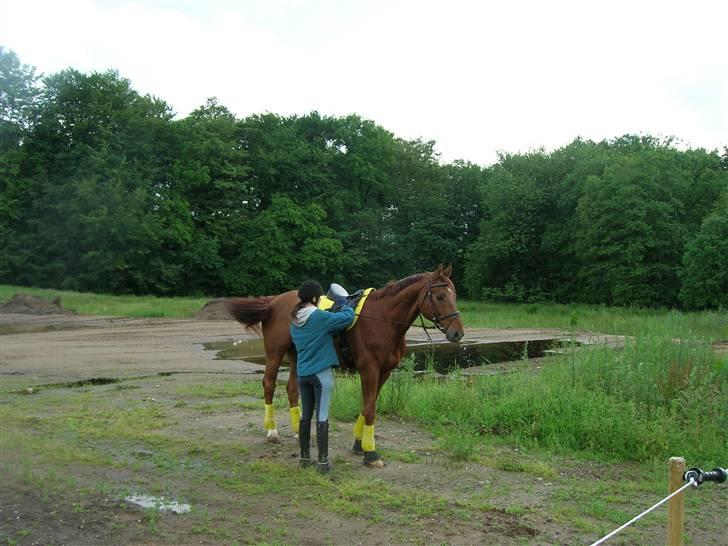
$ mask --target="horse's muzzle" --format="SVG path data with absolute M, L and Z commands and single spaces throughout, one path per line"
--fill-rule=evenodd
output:
M 448 341 L 456 343 L 460 341 L 464 337 L 464 333 L 462 329 L 452 327 L 447 330 L 446 337 Z

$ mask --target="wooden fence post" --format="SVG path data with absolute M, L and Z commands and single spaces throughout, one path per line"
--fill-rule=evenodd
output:
M 669 500 L 669 506 L 667 528 L 667 546 L 683 546 L 684 506 L 684 493 L 677 495 Z M 669 461 L 669 493 L 672 493 L 683 486 L 683 477 L 685 470 L 685 460 L 680 457 L 672 457 Z

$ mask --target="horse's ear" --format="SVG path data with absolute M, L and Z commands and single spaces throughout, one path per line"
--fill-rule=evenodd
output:
M 449 278 L 451 278 L 450 277 L 452 273 L 452 264 L 449 264 L 442 272 L 443 275 Z
M 433 278 L 435 278 L 439 277 L 442 273 L 443 268 L 443 264 L 439 264 L 435 271 L 433 273 Z

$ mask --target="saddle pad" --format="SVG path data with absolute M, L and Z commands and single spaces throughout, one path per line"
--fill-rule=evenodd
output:
M 375 290 L 374 288 L 368 288 L 363 291 L 361 297 L 356 304 L 354 310 L 356 315 L 354 320 L 351 325 L 346 329 L 349 330 L 354 327 L 358 319 L 358 315 L 362 309 L 369 294 Z M 322 310 L 329 310 L 334 306 L 335 302 L 326 296 L 324 295 L 320 297 L 318 308 Z

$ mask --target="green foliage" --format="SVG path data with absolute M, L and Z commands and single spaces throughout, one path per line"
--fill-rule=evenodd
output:
M 680 220 L 681 191 L 688 183 L 686 174 L 678 169 L 673 158 L 659 151 L 621 159 L 607 167 L 602 177 L 593 176 L 588 179 L 578 208 L 580 231 L 577 247 L 583 263 L 579 272 L 586 296 L 591 294 L 590 302 L 600 302 L 617 305 L 672 305 L 676 303 L 679 289 L 675 265 L 681 256 L 685 238 L 684 227 Z
M 404 359 L 390 377 L 383 387 L 378 399 L 377 408 L 378 413 L 383 414 L 397 414 L 404 410 L 411 398 L 415 383 L 414 366 L 415 362 L 414 357 L 411 355 Z
M 274 294 L 289 283 L 295 286 L 307 278 L 323 275 L 332 275 L 341 265 L 341 244 L 332 229 L 324 224 L 326 213 L 318 204 L 311 203 L 304 207 L 281 195 L 274 195 L 269 207 L 246 225 L 247 233 L 253 235 L 238 252 L 224 278 L 229 291 L 233 293 Z
M 40 80 L 32 68 L 22 64 L 13 52 L 0 49 L 0 280 L 16 284 L 118 293 L 238 295 L 278 293 L 290 289 L 307 276 L 354 287 L 375 286 L 449 262 L 454 265 L 454 281 L 473 298 L 510 302 L 580 302 L 625 305 L 717 308 L 727 293 L 717 271 L 725 271 L 703 248 L 720 249 L 720 219 L 708 221 L 728 183 L 726 153 L 676 149 L 672 141 L 630 135 L 597 143 L 580 139 L 550 153 L 504 154 L 488 169 L 459 160 L 446 166 L 439 161 L 434 141 L 400 139 L 372 121 L 350 116 L 258 114 L 239 119 L 214 97 L 182 119 L 175 119 L 167 103 L 139 93 L 115 71 L 83 73 L 70 68 Z
M 643 337 L 628 343 L 622 352 L 606 347 L 586 349 L 563 357 L 535 374 L 525 371 L 505 375 L 481 376 L 466 382 L 455 375 L 445 380 L 423 378 L 408 385 L 406 401 L 395 409 L 399 415 L 415 418 L 438 431 L 444 447 L 459 459 L 475 458 L 481 446 L 494 436 L 522 444 L 543 447 L 556 452 L 586 452 L 620 460 L 652 461 L 678 453 L 692 460 L 708 461 L 717 464 L 728 446 L 728 419 L 724 410 L 728 402 L 728 366 L 714 356 L 707 343 L 686 341 L 679 343 L 663 337 Z M 338 378 L 332 412 L 347 419 L 355 417 L 356 410 L 348 407 L 349 394 L 359 388 L 357 379 Z
M 717 211 L 704 221 L 698 233 L 687 246 L 683 258 L 683 266 L 681 274 L 683 285 L 680 294 L 681 300 L 686 307 L 694 309 L 715 308 L 728 309 L 728 192 L 726 198 Z
M 717 153 L 700 150 L 677 151 L 670 141 L 626 136 L 615 140 L 596 143 L 578 140 L 548 155 L 542 152 L 502 156 L 498 164 L 486 171 L 482 191 L 483 214 L 478 237 L 468 248 L 465 283 L 469 294 L 474 298 L 517 302 L 544 301 L 603 303 L 615 305 L 675 306 L 684 281 L 695 277 L 678 276 L 679 265 L 691 233 L 697 230 L 706 215 L 715 208 L 719 196 L 728 183 L 728 174 Z
M 14 235 L 13 225 L 22 214 L 25 197 L 25 183 L 19 176 L 23 157 L 23 141 L 33 122 L 33 110 L 40 93 L 34 68 L 22 64 L 15 53 L 0 46 L 0 248 L 5 249 L 13 245 Z M 4 260 L 0 256 L 0 278 L 8 276 L 14 256 L 6 255 Z
M 535 299 L 530 294 L 538 293 L 538 278 L 532 264 L 539 259 L 539 237 L 543 230 L 543 217 L 542 210 L 546 205 L 546 197 L 542 188 L 529 172 L 519 172 L 520 168 L 508 166 L 514 159 L 505 157 L 504 165 L 499 165 L 493 168 L 483 188 L 485 217 L 480 227 L 480 237 L 471 247 L 466 273 L 467 290 L 473 297 L 505 301 L 521 301 Z M 527 164 L 534 158 L 520 158 L 521 162 Z

